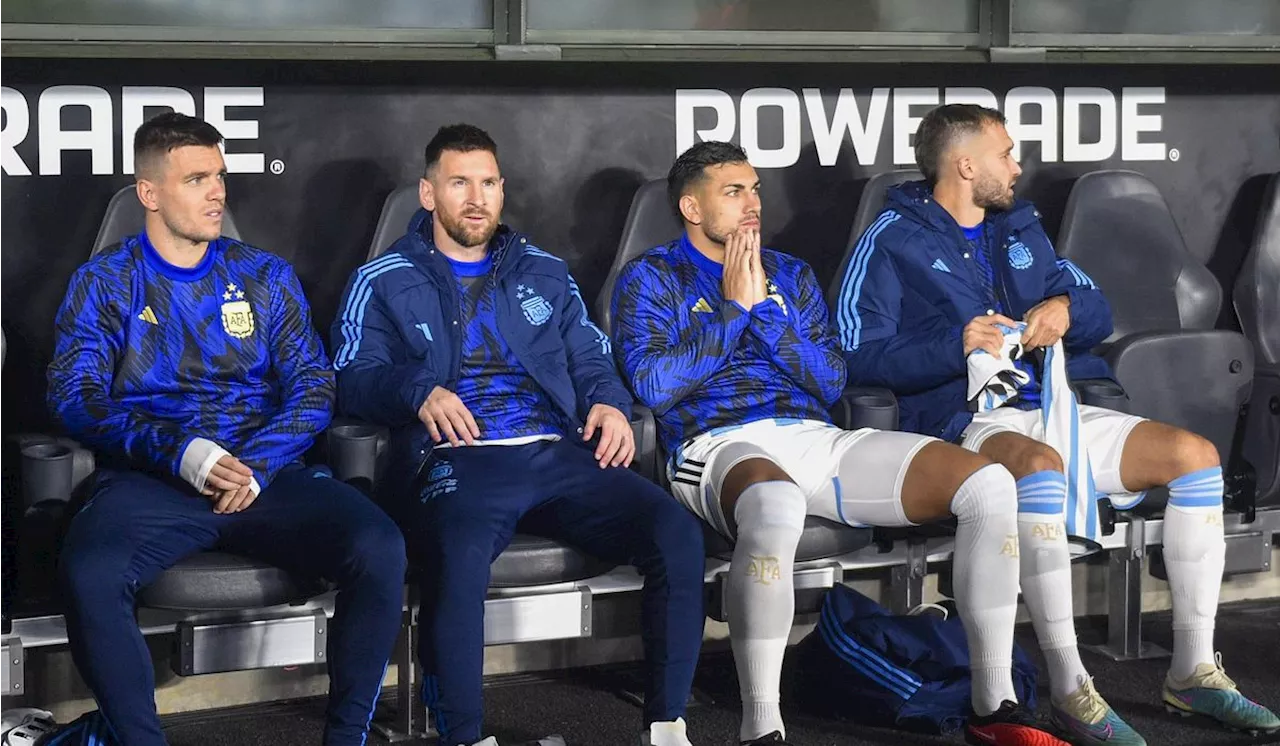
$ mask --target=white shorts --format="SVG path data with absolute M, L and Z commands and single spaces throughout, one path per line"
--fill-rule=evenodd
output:
M 1094 406 L 1080 405 L 1081 441 L 1085 446 L 1096 487 L 1101 492 L 1116 498 L 1139 497 L 1124 488 L 1120 471 L 1124 445 L 1133 430 L 1144 418 Z M 1002 432 L 1014 432 L 1044 443 L 1045 437 L 1041 410 L 1021 410 L 1011 407 L 1003 407 L 976 415 L 971 424 L 964 430 L 960 445 L 976 454 L 988 438 Z M 1129 502 L 1121 498 L 1118 502 Z
M 689 509 L 725 536 L 732 536 L 722 510 L 719 495 L 722 482 L 733 466 L 747 459 L 760 458 L 770 460 L 787 473 L 807 497 L 808 514 L 852 526 L 910 526 L 902 507 L 901 490 L 910 462 L 923 446 L 938 439 L 911 433 L 865 429 L 850 431 L 820 421 L 763 419 L 740 426 L 718 428 L 686 441 L 667 468 L 673 494 Z M 841 482 L 840 472 L 858 474 L 855 483 Z

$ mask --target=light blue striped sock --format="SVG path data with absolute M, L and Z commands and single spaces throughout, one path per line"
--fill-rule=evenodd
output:
M 1067 495 L 1067 480 L 1064 473 L 1053 469 L 1027 475 L 1017 481 L 1021 584 L 1023 598 L 1048 666 L 1051 696 L 1056 701 L 1060 701 L 1079 688 L 1081 679 L 1088 676 L 1078 651 L 1074 622 L 1070 559 L 1064 519 L 1064 507 Z
M 1171 673 L 1176 680 L 1183 680 L 1192 675 L 1199 664 L 1213 662 L 1213 632 L 1225 560 L 1225 546 L 1222 513 L 1224 482 L 1221 467 L 1212 467 L 1187 474 L 1169 483 L 1170 499 L 1165 512 L 1163 541 L 1164 557 L 1172 595 L 1174 646 Z

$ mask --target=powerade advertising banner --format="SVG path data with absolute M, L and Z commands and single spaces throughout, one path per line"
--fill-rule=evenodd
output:
M 912 136 L 928 109 L 942 102 L 974 102 L 1004 110 L 1025 172 L 1017 190 L 1040 205 L 1052 236 L 1074 178 L 1093 169 L 1120 168 L 1143 171 L 1161 188 L 1191 252 L 1211 266 L 1224 284 L 1224 304 L 1246 240 L 1251 196 L 1262 175 L 1280 171 L 1280 78 L 1264 67 L 722 64 L 300 63 L 9 60 L 0 83 L 0 194 L 3 200 L 3 322 L 8 348 L 4 371 L 4 432 L 43 427 L 43 370 L 50 356 L 52 319 L 73 269 L 85 259 L 111 194 L 132 182 L 132 132 L 146 117 L 170 107 L 214 122 L 226 138 L 229 205 L 245 239 L 294 262 L 325 334 L 347 277 L 363 260 L 385 195 L 420 176 L 422 148 L 438 126 L 463 120 L 484 127 L 495 137 L 506 182 L 505 219 L 569 262 L 589 303 L 599 289 L 612 259 L 633 193 L 646 180 L 663 177 L 676 153 L 700 139 L 729 139 L 744 146 L 764 180 L 764 229 L 768 244 L 809 260 L 825 285 L 838 266 L 862 186 L 875 173 L 912 164 Z

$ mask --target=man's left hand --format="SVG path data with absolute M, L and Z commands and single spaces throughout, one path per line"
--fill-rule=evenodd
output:
M 611 466 L 629 466 L 635 454 L 634 434 L 630 423 L 619 409 L 605 404 L 595 404 L 591 409 L 586 420 L 583 432 L 583 441 L 589 441 L 599 429 L 601 436 L 595 451 L 594 456 L 602 469 Z
M 1049 347 L 1060 341 L 1070 327 L 1069 300 L 1067 296 L 1055 296 L 1040 303 L 1027 312 L 1024 320 L 1027 325 L 1021 336 L 1022 345 L 1027 348 Z

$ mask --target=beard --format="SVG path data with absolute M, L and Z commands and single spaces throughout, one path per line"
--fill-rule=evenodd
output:
M 720 230 L 715 226 L 704 226 L 703 233 L 707 238 L 718 245 L 722 246 L 726 245 L 730 235 L 730 231 L 724 231 Z
M 974 204 L 978 207 L 985 209 L 1008 210 L 1014 205 L 1014 197 L 1012 191 L 1012 182 L 1007 186 L 992 176 L 984 176 L 975 182 L 973 197 Z
M 221 222 L 214 228 L 197 225 L 194 221 L 184 224 L 173 220 L 162 214 L 162 220 L 171 233 L 179 238 L 195 243 L 200 243 L 213 241 L 220 237 Z
M 726 246 L 730 236 L 740 230 L 740 224 L 735 224 L 727 228 L 727 229 L 720 225 L 715 225 L 705 224 L 703 227 L 703 234 L 711 241 L 721 246 Z
M 456 219 L 442 211 L 438 211 L 437 218 L 449 237 L 463 247 L 471 247 L 487 245 L 495 233 L 498 227 L 498 221 L 486 213 L 487 222 L 481 225 L 473 226 L 464 222 L 467 213 L 459 215 Z

